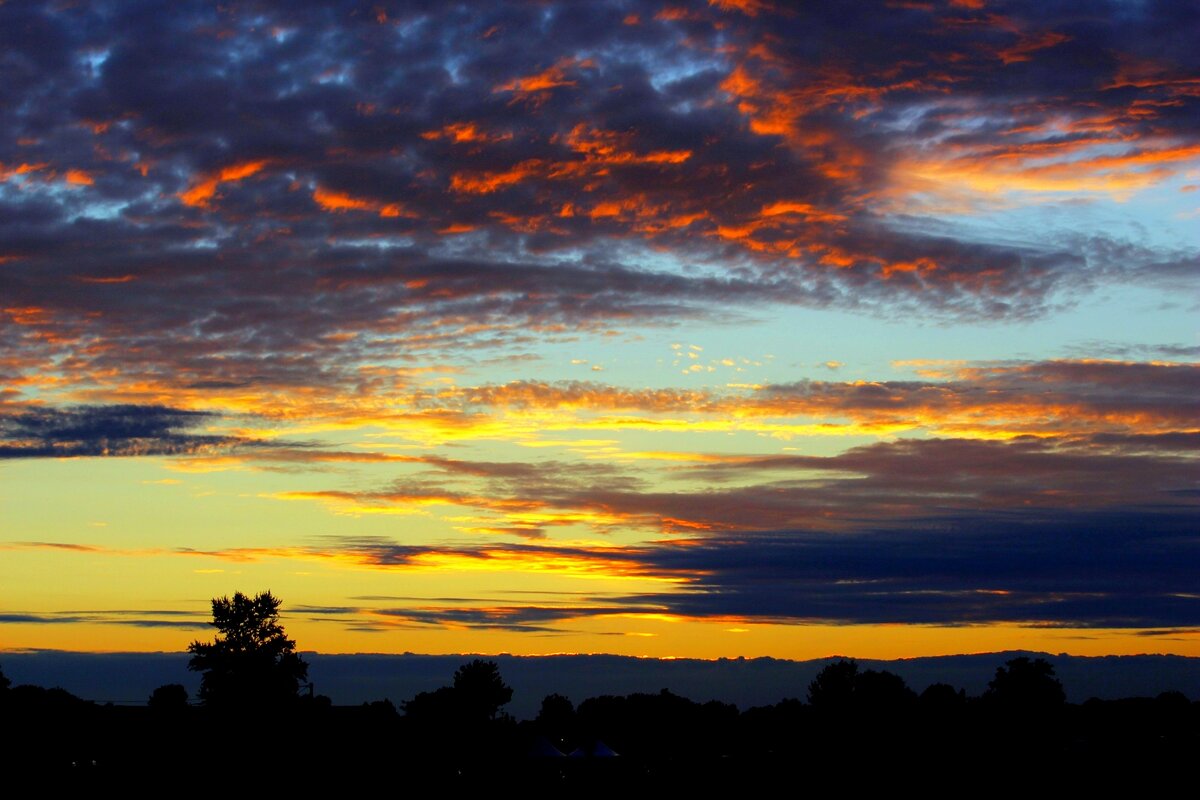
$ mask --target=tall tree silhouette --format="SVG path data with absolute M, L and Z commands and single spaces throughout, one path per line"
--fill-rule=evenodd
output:
M 468 719 L 494 719 L 500 708 L 511 700 L 513 690 L 505 684 L 495 662 L 476 659 L 459 667 L 454 676 L 453 686 L 463 710 Z
M 280 600 L 267 591 L 250 598 L 238 591 L 232 598 L 224 597 L 212 599 L 212 623 L 221 633 L 210 643 L 195 641 L 187 649 L 193 654 L 188 669 L 203 672 L 199 696 L 206 705 L 225 708 L 246 708 L 282 705 L 296 699 L 300 685 L 306 680 L 308 665 L 295 651 L 295 642 L 288 638 L 278 621 Z

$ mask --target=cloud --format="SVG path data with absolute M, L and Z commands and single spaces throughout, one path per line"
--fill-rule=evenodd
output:
M 487 571 L 659 582 L 662 592 L 579 597 L 577 605 L 486 603 L 486 598 L 310 608 L 307 614 L 366 625 L 447 625 L 554 633 L 578 618 L 628 612 L 842 622 L 1075 624 L 1164 628 L 1197 624 L 1183 570 L 1196 567 L 1186 524 L 1197 508 L 1197 365 L 1195 348 L 1184 344 L 1091 346 L 1113 358 L 895 364 L 913 377 L 863 381 L 826 360 L 823 380 L 782 380 L 717 388 L 632 388 L 615 383 L 471 378 L 559 343 L 614 376 L 631 364 L 593 354 L 573 340 L 671 324 L 717 325 L 809 307 L 944 321 L 1026 320 L 1072 303 L 1096 288 L 1142 286 L 1189 298 L 1199 252 L 1183 228 L 1110 230 L 1105 214 L 1193 180 L 1200 158 L 1196 11 L 1187 4 L 1102 2 L 1085 15 L 1067 2 L 815 4 L 753 2 L 499 3 L 358 8 L 303 1 L 281 5 L 0 3 L 0 108 L 0 312 L 0 458 L 172 455 L 174 468 L 324 471 L 300 484 L 273 481 L 271 500 L 315 503 L 341 514 L 422 513 L 454 537 L 436 547 L 381 539 L 331 539 L 284 545 L 126 552 L 52 541 L 23 543 L 69 559 L 105 554 L 239 561 L 318 560 L 380 570 Z M 587 456 L 504 461 L 447 447 L 467 441 L 587 447 Z M 763 435 L 763 452 L 710 452 L 711 437 L 671 449 L 670 433 Z M 861 436 L 844 452 L 775 449 L 779 438 Z M 423 450 L 352 449 L 347 431 L 368 427 Z M 682 367 L 717 367 L 694 346 L 676 349 Z M 280 440 L 281 431 L 300 428 L 338 444 Z M 129 624 L 171 624 L 168 616 L 111 614 Z
M 397 479 L 376 489 L 336 489 L 283 493 L 277 499 L 318 502 L 345 513 L 445 513 L 463 532 L 544 538 L 555 528 L 585 525 L 598 532 L 629 531 L 690 537 L 797 527 L 843 532 L 868 530 L 883 523 L 1020 509 L 1033 516 L 1042 512 L 1195 509 L 1198 470 L 1195 434 L 1166 434 L 1159 436 L 1114 435 L 1062 440 L 1025 437 L 1004 441 L 965 439 L 909 439 L 858 446 L 832 456 L 769 454 L 666 459 L 673 466 L 652 481 L 639 468 L 590 463 L 568 464 L 554 461 L 501 463 L 430 459 L 431 471 Z M 462 508 L 475 515 L 464 519 Z
M 1081 437 L 1097 434 L 1153 434 L 1192 431 L 1194 398 L 1200 391 L 1200 368 L 1194 363 L 1081 360 L 901 365 L 915 367 L 924 380 L 856 381 L 811 380 L 740 387 L 735 391 L 675 389 L 632 389 L 593 382 L 513 381 L 505 384 L 457 388 L 412 397 L 419 406 L 456 412 L 439 420 L 469 428 L 492 423 L 492 417 L 476 417 L 479 411 L 497 412 L 554 411 L 553 421 L 564 427 L 626 429 L 721 429 L 803 434 L 862 432 L 882 433 L 925 430 L 949 435 L 1003 437 L 1022 435 Z
M 0 612 L 0 624 L 66 625 L 85 624 L 101 624 L 148 628 L 164 628 L 190 630 L 211 628 L 210 623 L 196 618 L 189 612 L 174 610 L 98 610 L 94 611 L 69 611 L 40 613 Z
M 909 519 L 898 524 L 883 522 L 851 534 L 799 529 L 723 534 L 683 542 L 613 548 L 593 554 L 570 547 L 544 548 L 510 545 L 462 549 L 459 557 L 515 562 L 528 557 L 599 558 L 624 565 L 627 572 L 671 579 L 671 591 L 605 598 L 598 604 L 585 596 L 553 606 L 408 606 L 381 612 L 410 624 L 443 624 L 516 629 L 584 618 L 620 614 L 667 614 L 687 618 L 739 618 L 749 622 L 892 623 L 963 625 L 1002 623 L 1105 628 L 1155 628 L 1196 626 L 1200 620 L 1200 607 L 1192 587 L 1198 551 L 1193 510 L 1145 511 L 1130 509 L 1102 512 L 1045 509 L 1033 514 L 998 511 Z M 398 564 L 394 555 L 404 551 L 403 562 L 420 561 L 419 548 L 393 549 L 384 542 L 349 544 L 351 552 L 375 551 L 379 562 Z
M 552 605 L 490 604 L 484 599 L 459 598 L 454 604 L 433 604 L 414 597 L 404 606 L 339 608 L 335 617 L 383 618 L 381 625 L 441 625 L 549 632 L 575 620 L 616 615 L 665 615 L 697 619 L 721 618 L 763 623 L 982 625 L 1000 623 L 1045 626 L 1113 628 L 1176 628 L 1200 625 L 1200 606 L 1193 591 L 1198 549 L 1194 509 L 1164 507 L 1148 511 L 1131 506 L 1103 511 L 1043 508 L 1030 513 L 995 510 L 878 521 L 849 533 L 801 528 L 721 533 L 678 541 L 590 549 L 578 546 L 505 544 L 438 547 L 401 545 L 382 539 L 328 539 L 311 550 L 325 558 L 351 556 L 361 563 L 385 569 L 472 568 L 502 570 L 558 570 L 565 574 L 608 574 L 663 580 L 664 591 L 640 594 L 566 597 Z
M 1178 4 L 1114 5 L 1085 18 L 1065 3 L 1008 2 L 1002 10 L 886 4 L 873 8 L 698 2 L 663 8 L 635 1 L 620 8 L 496 3 L 469 16 L 454 8 L 395 10 L 384 19 L 307 3 L 246 7 L 6 4 L 0 11 L 8 63 L 0 153 L 1 335 L 23 358 L 4 367 L 24 380 L 92 381 L 103 390 L 227 397 L 313 385 L 349 392 L 380 353 L 423 354 L 509 345 L 556 334 L 745 312 L 767 302 L 973 318 L 1036 315 L 1112 280 L 1178 286 L 1195 263 L 1196 249 L 1122 240 L 1093 228 L 986 235 L 966 224 L 949 232 L 940 217 L 984 215 L 1006 203 L 1125 198 L 1178 177 L 1200 161 L 1191 10 Z
M 647 565 L 694 576 L 687 592 L 630 596 L 630 603 L 661 604 L 683 616 L 741 616 L 757 620 L 955 625 L 1009 622 L 1034 625 L 1122 628 L 1195 626 L 1200 617 L 1191 577 L 1198 564 L 1194 511 L 1110 511 L 1102 514 L 1065 510 L 1035 514 L 997 513 L 909 521 L 905 526 L 882 526 L 845 536 L 802 530 L 712 538 L 684 547 L 661 547 L 645 555 Z
M 512 543 L 406 544 L 382 537 L 330 537 L 287 548 L 245 548 L 222 551 L 175 551 L 174 555 L 228 560 L 311 559 L 379 570 L 526 573 L 614 581 L 656 582 L 662 590 L 617 591 L 537 592 L 530 602 L 498 602 L 487 597 L 356 597 L 353 606 L 296 606 L 296 615 L 374 630 L 414 626 L 439 626 L 563 634 L 584 620 L 620 616 L 774 623 L 967 625 L 1010 624 L 1041 626 L 1162 630 L 1200 626 L 1200 607 L 1193 589 L 1199 551 L 1194 504 L 1127 505 L 1098 509 L 1074 506 L 965 510 L 863 519 L 854 529 L 838 531 L 808 527 L 696 532 L 691 537 L 630 544 Z M 99 611 L 46 614 L 7 613 L 0 621 L 17 624 L 86 622 L 177 627 L 202 627 L 187 612 Z
M 194 434 L 186 431 L 215 419 L 213 414 L 160 406 L 117 405 L 113 406 L 82 406 L 67 408 L 29 407 L 18 411 L 0 412 L 0 458 L 187 455 L 213 452 L 247 444 L 246 440 L 235 437 L 207 434 Z
M 384 625 L 409 627 L 432 626 L 486 630 L 501 630 L 525 633 L 564 633 L 570 630 L 561 624 L 575 620 L 606 616 L 656 612 L 660 607 L 639 608 L 626 605 L 597 606 L 565 604 L 561 606 L 421 606 L 397 608 L 369 609 L 370 617 L 384 620 Z

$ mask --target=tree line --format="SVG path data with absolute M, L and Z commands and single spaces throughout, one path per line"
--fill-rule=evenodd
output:
M 906 770 L 934 756 L 943 761 L 942 776 L 1007 763 L 1006 777 L 1033 768 L 1060 772 L 1067 764 L 1100 766 L 1185 756 L 1200 743 L 1200 706 L 1176 691 L 1149 698 L 1069 704 L 1052 665 L 1044 659 L 1014 658 L 999 666 L 985 693 L 975 698 L 948 684 L 934 684 L 918 694 L 893 672 L 865 669 L 849 658 L 830 663 L 807 686 L 803 697 L 745 710 L 717 701 L 698 703 L 669 691 L 588 698 L 577 704 L 559 694 L 547 694 L 535 719 L 519 722 L 502 710 L 513 697 L 495 662 L 478 659 L 463 664 L 445 686 L 395 704 L 388 698 L 343 708 L 312 692 L 307 666 L 279 622 L 280 601 L 268 592 L 213 599 L 214 640 L 191 643 L 189 668 L 202 673 L 198 703 L 192 706 L 182 684 L 156 688 L 144 709 L 87 703 L 60 689 L 11 685 L 0 671 L 0 727 L 20 734 L 0 754 L 7 770 L 42 772 L 77 780 L 124 780 L 215 766 L 253 776 L 265 761 L 277 772 L 361 772 L 365 764 L 402 764 L 413 773 L 464 786 L 506 776 L 533 786 L 641 784 L 715 786 L 775 775 L 798 766 L 828 777 L 866 763 L 874 770 Z

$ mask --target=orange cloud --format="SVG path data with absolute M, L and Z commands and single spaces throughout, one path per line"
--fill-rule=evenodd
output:
M 987 195 L 998 195 L 1015 191 L 1035 193 L 1063 192 L 1106 194 L 1122 200 L 1134 192 L 1160 183 L 1200 160 L 1200 145 L 1146 141 L 1129 147 L 1119 154 L 1097 153 L 1091 142 L 1049 145 L 1045 148 L 1017 147 L 1002 150 L 995 148 L 947 155 L 931 160 L 914 159 L 899 161 L 893 170 L 898 193 L 932 193 L 950 196 L 961 195 L 964 189 Z
M 132 274 L 126 274 L 118 276 L 82 276 L 78 279 L 83 283 L 102 284 L 116 284 L 127 283 L 135 280 L 136 276 Z
M 1103 88 L 1108 89 L 1134 88 L 1160 90 L 1167 94 L 1189 97 L 1200 96 L 1200 77 L 1190 73 L 1178 73 L 1165 64 L 1148 59 L 1140 59 L 1121 53 L 1119 69 L 1111 82 Z
M 585 156 L 586 162 L 593 163 L 601 163 L 609 165 L 642 163 L 649 164 L 678 164 L 687 161 L 692 155 L 690 150 L 655 151 L 645 154 L 637 154 L 630 148 L 634 137 L 632 133 L 620 133 L 598 129 L 580 122 L 562 139 L 572 150 Z
M 453 235 L 472 232 L 476 230 L 476 226 L 468 223 L 452 223 L 437 230 L 437 233 L 444 235 Z
M 710 6 L 716 7 L 724 11 L 738 11 L 751 17 L 756 16 L 761 12 L 772 11 L 776 11 L 776 6 L 764 0 L 708 0 Z
M 791 201 L 778 201 L 772 204 L 763 207 L 760 212 L 760 217 L 766 218 L 784 215 L 798 215 L 810 220 L 828 222 L 837 222 L 847 220 L 846 215 L 817 208 L 807 203 Z
M 14 167 L 6 167 L 0 162 L 0 181 L 5 181 L 14 176 L 24 175 L 47 169 L 50 166 L 48 162 L 42 162 L 38 163 L 22 163 Z
M 534 416 L 531 423 L 534 430 L 754 430 L 780 435 L 816 434 L 841 435 L 924 429 L 935 433 L 1001 438 L 1024 435 L 1077 436 L 1103 432 L 1154 433 L 1197 430 L 1185 403 L 1160 401 L 1153 391 L 1142 400 L 1108 404 L 1097 387 L 1113 384 L 1132 387 L 1165 383 L 1189 386 L 1200 379 L 1195 365 L 1062 361 L 986 368 L 951 365 L 939 373 L 943 380 L 917 384 L 858 381 L 840 382 L 808 381 L 792 389 L 760 388 L 738 393 L 668 390 L 633 390 L 582 382 L 541 383 L 525 382 L 445 391 L 438 401 L 449 407 L 490 407 L 509 410 L 511 423 L 534 412 L 553 412 L 553 416 Z M 455 424 L 494 426 L 499 420 L 462 416 Z M 596 412 L 631 412 L 657 416 L 594 416 Z M 917 262 L 892 269 L 930 270 L 935 266 Z
M 7 314 L 13 322 L 19 325 L 35 325 L 44 324 L 50 321 L 50 314 L 48 309 L 34 306 L 25 306 L 21 307 L 7 307 L 0 310 Z
M 602 130 L 583 124 L 579 124 L 566 134 L 552 137 L 551 143 L 564 145 L 579 157 L 561 160 L 527 159 L 503 170 L 480 172 L 459 171 L 450 177 L 450 191 L 462 194 L 488 195 L 528 181 L 556 181 L 587 180 L 584 190 L 593 191 L 598 184 L 590 181 L 608 176 L 613 167 L 631 165 L 676 165 L 684 163 L 693 156 L 690 150 L 662 150 L 638 153 L 633 148 L 634 134 Z M 603 199 L 594 204 L 588 214 L 593 219 L 623 216 L 631 216 L 641 219 L 655 216 L 665 211 L 665 206 L 648 207 L 643 196 Z M 532 231 L 554 230 L 545 215 L 527 215 L 522 217 L 502 211 L 494 211 L 489 214 L 516 230 Z M 566 203 L 548 212 L 561 217 L 576 216 L 575 204 Z M 653 225 L 654 230 L 664 230 L 672 226 L 668 222 Z M 704 216 L 698 213 L 685 222 L 675 223 L 681 226 Z
M 671 21 L 692 20 L 701 21 L 705 18 L 699 13 L 683 7 L 675 6 L 666 6 L 656 13 L 654 19 L 658 20 Z
M 504 171 L 471 174 L 460 172 L 451 176 L 450 191 L 468 194 L 489 194 L 521 182 L 533 176 L 544 173 L 544 161 L 532 159 L 520 163 Z
M 339 212 L 349 210 L 374 210 L 377 204 L 372 201 L 351 196 L 346 194 L 328 191 L 318 187 L 312 195 L 315 202 L 325 210 Z
M 186 205 L 196 207 L 207 208 L 209 203 L 215 195 L 219 184 L 227 182 L 236 182 L 260 172 L 269 164 L 269 159 L 236 163 L 228 166 L 195 180 L 190 188 L 179 194 L 180 200 Z
M 69 184 L 84 186 L 90 186 L 94 184 L 94 180 L 88 172 L 80 169 L 69 169 L 66 173 L 65 179 Z
M 1069 41 L 1071 37 L 1055 32 L 1046 32 L 1039 35 L 1022 36 L 1017 44 L 999 51 L 997 55 L 1005 65 L 1032 60 L 1032 54 L 1038 51 L 1056 46 L 1062 43 Z
M 405 217 L 411 217 L 415 215 L 399 203 L 385 203 L 372 199 L 351 196 L 347 194 L 324 189 L 319 186 L 312 193 L 313 200 L 324 210 L 337 213 L 353 210 L 377 212 L 380 217 L 388 218 Z
M 761 136 L 778 136 L 809 158 L 816 169 L 831 180 L 853 186 L 857 185 L 864 169 L 871 161 L 868 155 L 816 117 L 816 113 L 831 107 L 857 115 L 866 112 L 891 92 L 912 90 L 941 91 L 942 76 L 931 74 L 921 82 L 911 80 L 869 85 L 859 76 L 843 68 L 831 65 L 823 68 L 815 74 L 806 73 L 801 77 L 790 74 L 795 68 L 788 60 L 778 57 L 763 43 L 748 52 L 748 58 L 734 67 L 719 87 L 734 101 L 737 111 L 746 118 L 750 131 Z
M 462 122 L 458 123 L 450 123 L 439 129 L 425 131 L 421 133 L 422 138 L 429 140 L 447 139 L 457 144 L 476 144 L 512 140 L 512 133 L 506 133 L 492 134 L 482 130 L 473 122 Z
M 567 70 L 571 68 L 585 69 L 593 67 L 594 63 L 589 59 L 582 60 L 572 57 L 562 59 L 541 72 L 531 75 L 519 77 L 494 87 L 493 93 L 509 92 L 514 95 L 513 102 L 524 100 L 539 102 L 541 97 L 552 89 L 569 86 L 575 86 L 577 82 L 567 77 Z

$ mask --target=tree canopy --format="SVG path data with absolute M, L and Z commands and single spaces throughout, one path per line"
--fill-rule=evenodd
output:
M 157 711 L 173 712 L 186 709 L 188 705 L 188 694 L 186 688 L 180 684 L 166 684 L 158 687 L 150 695 L 147 703 L 148 707 Z
M 859 672 L 857 661 L 843 659 L 826 665 L 808 686 L 808 703 L 814 707 L 843 708 L 851 705 Z
M 1056 678 L 1053 665 L 1042 658 L 1032 659 L 1022 656 L 1007 661 L 1004 666 L 998 667 L 995 675 L 984 695 L 984 700 L 1000 705 L 1017 709 L 1050 709 L 1064 705 L 1066 698 L 1062 683 Z
M 232 708 L 280 705 L 296 699 L 300 686 L 306 681 L 308 665 L 295 651 L 295 642 L 288 638 L 278 620 L 281 601 L 267 590 L 251 598 L 239 592 L 230 597 L 213 598 L 212 603 L 212 623 L 220 632 L 211 643 L 195 641 L 187 649 L 192 653 L 188 669 L 203 672 L 199 696 L 206 705 Z
M 902 677 L 885 670 L 870 670 L 860 671 L 856 661 L 843 659 L 826 665 L 808 686 L 809 703 L 815 708 L 842 711 L 852 709 L 880 711 L 898 709 L 916 700 L 916 695 L 906 684 Z
M 485 723 L 495 719 L 501 707 L 511 700 L 512 690 L 503 680 L 496 662 L 476 659 L 459 667 L 454 674 L 452 685 L 443 687 L 431 692 L 422 692 L 404 704 L 405 715 L 409 718 L 455 725 Z
M 468 717 L 479 719 L 491 719 L 495 717 L 500 708 L 511 700 L 513 691 L 502 679 L 496 662 L 476 659 L 463 665 L 454 674 L 453 687 L 458 694 Z

